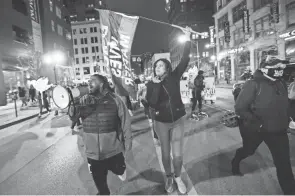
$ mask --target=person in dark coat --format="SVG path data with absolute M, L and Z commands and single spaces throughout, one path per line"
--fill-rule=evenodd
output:
M 153 67 L 154 77 L 147 85 L 147 92 L 146 99 L 149 106 L 153 112 L 152 116 L 153 120 L 154 128 L 160 140 L 162 156 L 162 161 L 166 175 L 165 189 L 170 194 L 173 190 L 173 183 L 175 179 L 179 191 L 183 194 L 186 193 L 186 186 L 180 177 L 183 160 L 183 147 L 184 127 L 186 111 L 181 98 L 180 87 L 180 80 L 188 65 L 190 58 L 189 58 L 191 43 L 188 41 L 185 45 L 182 59 L 176 68 L 172 71 L 171 63 L 166 59 L 160 59 L 155 62 Z M 173 174 L 171 170 L 171 147 L 172 151 L 174 172 Z M 184 31 L 187 40 L 190 39 L 190 31 Z
M 43 108 L 44 108 L 48 111 L 46 112 L 50 112 L 48 99 L 46 91 L 43 91 L 43 95 L 42 97 L 40 91 L 38 95 L 39 105 L 40 110 L 39 117 L 39 118 L 41 117 Z
M 194 88 L 192 92 L 193 96 L 192 101 L 192 115 L 195 110 L 198 101 L 198 105 L 199 113 L 203 112 L 202 111 L 202 91 L 203 91 L 205 87 L 204 82 L 204 75 L 203 77 L 204 71 L 200 70 L 199 72 L 198 70 L 198 74 L 194 80 Z
M 254 74 L 254 80 L 249 80 L 244 84 L 235 104 L 235 111 L 242 121 L 240 127 L 240 131 L 243 142 L 243 146 L 237 150 L 235 156 L 232 161 L 232 171 L 234 175 L 242 175 L 239 166 L 242 160 L 254 154 L 259 145 L 263 142 L 265 142 L 272 155 L 277 174 L 278 180 L 284 194 L 293 195 L 295 194 L 295 183 L 290 160 L 290 149 L 287 131 L 289 124 L 289 119 L 288 106 L 289 108 L 287 86 L 282 78 L 284 69 L 287 62 L 279 59 L 276 57 L 268 56 L 265 62 L 261 63 L 260 68 Z
M 36 89 L 32 86 L 34 85 L 31 85 L 29 91 L 29 95 L 32 102 L 32 103 L 37 100 L 35 100 L 36 93 Z

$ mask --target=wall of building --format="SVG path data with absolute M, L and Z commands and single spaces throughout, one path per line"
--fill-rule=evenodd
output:
M 234 23 L 232 10 L 236 6 L 242 2 L 242 0 L 238 0 L 234 1 L 231 1 L 228 3 L 214 14 L 215 21 L 216 39 L 216 47 L 218 63 L 218 78 L 224 78 L 224 72 L 226 66 L 230 66 L 231 75 L 231 79 L 234 80 L 238 79 L 242 71 L 246 66 L 250 66 L 253 71 L 259 67 L 261 53 L 272 48 L 277 48 L 278 55 L 283 58 L 285 57 L 285 41 L 278 36 L 283 33 L 287 27 L 286 21 L 287 19 L 286 8 L 286 4 L 291 0 L 279 0 L 279 22 L 277 23 L 269 22 L 268 17 L 265 17 L 265 21 L 263 29 L 258 37 L 258 27 L 254 22 L 265 16 L 270 15 L 270 4 L 264 6 L 259 9 L 254 8 L 254 0 L 247 0 L 246 5 L 250 15 L 249 19 L 250 31 L 249 36 L 246 36 L 244 42 L 240 43 L 236 43 L 234 33 L 234 31 L 243 27 L 242 19 Z M 224 37 L 224 31 L 218 31 L 218 19 L 227 13 L 228 15 L 228 20 L 230 24 L 230 33 L 231 37 L 230 42 L 224 49 L 221 49 L 221 45 L 220 38 Z M 247 56 L 247 62 L 240 63 L 241 61 L 241 56 Z M 224 59 L 228 57 L 228 64 L 224 66 Z M 245 36 L 244 32 L 242 35 Z
M 23 73 L 18 61 L 18 57 L 27 57 L 33 46 L 30 41 L 30 36 L 32 33 L 32 26 L 28 8 L 24 14 L 20 12 L 13 8 L 12 0 L 1 0 L 0 13 L 0 22 L 1 26 L 0 31 L 0 105 L 6 105 L 6 94 L 10 89 L 10 88 L 18 86 L 16 84 L 23 85 Z M 18 36 L 21 34 L 16 35 L 13 30 L 13 26 L 20 28 L 26 32 L 23 37 Z M 24 0 L 23 2 L 26 8 L 28 7 L 28 1 Z
M 71 30 L 71 26 L 70 24 L 68 6 L 67 8 L 63 1 L 59 0 L 51 0 L 45 1 L 39 0 L 40 4 L 40 10 L 42 30 L 42 35 L 44 51 L 45 54 L 57 50 L 63 52 L 66 59 L 64 63 L 58 63 L 63 66 L 68 66 L 71 68 L 66 69 L 60 66 L 56 66 L 56 70 L 57 82 L 61 81 L 70 80 L 70 75 L 69 71 L 72 69 L 73 59 L 73 48 Z M 48 77 L 50 82 L 55 83 L 54 65 L 52 64 L 48 65 L 44 64 L 43 63 L 41 71 L 42 70 L 40 74 Z
M 72 23 L 73 41 L 74 47 L 75 69 L 75 76 L 77 81 L 88 81 L 91 75 L 95 73 L 102 73 L 107 74 L 107 69 L 103 62 L 102 46 L 100 33 L 101 33 L 100 25 L 99 21 L 85 21 L 83 22 L 78 22 Z M 87 40 L 87 44 L 85 44 L 85 40 Z M 85 50 L 83 55 L 82 50 Z M 96 33 L 94 29 L 94 28 L 96 28 Z M 94 46 L 94 51 L 92 50 Z M 86 53 L 87 49 L 89 51 Z M 83 63 L 83 58 L 85 60 Z M 88 62 L 87 59 L 85 59 L 88 58 Z

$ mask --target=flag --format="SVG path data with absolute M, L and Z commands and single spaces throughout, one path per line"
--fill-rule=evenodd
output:
M 134 82 L 132 78 L 132 73 L 130 60 L 131 54 L 131 48 L 139 17 L 137 16 L 128 16 L 120 13 L 114 12 L 107 10 L 98 10 L 100 16 L 101 34 L 102 38 L 103 60 L 107 67 L 114 83 L 116 87 L 116 92 L 121 96 L 126 96 L 131 95 L 132 97 L 136 94 L 135 90 L 135 86 Z

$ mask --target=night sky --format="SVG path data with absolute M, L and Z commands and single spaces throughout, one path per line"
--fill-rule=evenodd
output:
M 171 27 L 142 19 L 140 19 L 137 28 L 132 48 L 132 55 L 141 54 L 147 52 L 160 52 L 161 48 L 168 51 L 168 34 L 171 29 Z M 142 16 L 156 20 L 167 22 L 167 13 L 165 10 L 165 0 L 107 0 L 108 6 L 110 9 L 118 12 L 122 12 L 128 14 Z

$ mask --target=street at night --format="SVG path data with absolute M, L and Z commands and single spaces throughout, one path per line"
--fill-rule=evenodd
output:
M 72 0 L 0 0 L 0 195 L 295 195 L 295 0 Z
M 0 144 L 1 153 L 0 166 L 0 194 L 7 194 L 40 195 L 44 194 L 53 195 L 96 194 L 97 191 L 87 167 L 87 163 L 83 154 L 82 142 L 79 136 L 71 134 L 70 121 L 65 114 L 55 117 L 51 114 L 45 115 L 41 118 L 29 120 L 5 129 L 0 130 L 1 135 Z M 223 113 L 222 108 L 233 109 L 233 100 L 230 89 L 222 88 L 217 88 L 217 96 L 222 95 L 226 98 L 218 99 L 215 105 L 208 104 L 204 109 L 211 117 L 198 122 L 187 119 L 185 130 L 184 161 L 182 177 L 188 185 L 188 195 L 202 194 L 206 195 L 225 194 L 252 194 L 256 195 L 263 194 L 271 194 L 278 195 L 282 194 L 276 178 L 275 170 L 270 153 L 263 143 L 256 153 L 241 163 L 241 169 L 245 176 L 232 176 L 230 163 L 236 149 L 241 146 L 241 139 L 237 128 L 227 128 L 218 122 Z M 162 183 L 163 179 L 163 171 L 160 161 L 160 147 L 154 145 L 151 132 L 147 120 L 143 115 L 143 110 L 139 109 L 132 121 L 133 149 L 127 157 L 127 178 L 125 182 L 121 182 L 115 174 L 109 174 L 109 183 L 112 194 L 162 195 L 166 194 Z M 293 168 L 295 167 L 295 160 L 294 153 L 295 145 L 291 142 L 294 136 L 290 135 L 290 139 Z M 171 194 L 178 194 L 177 191 Z

